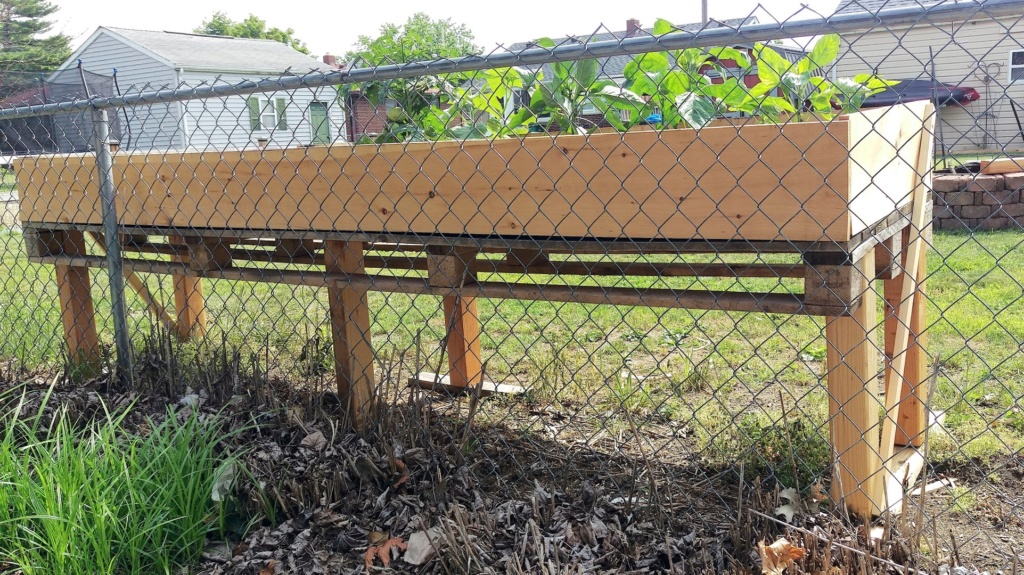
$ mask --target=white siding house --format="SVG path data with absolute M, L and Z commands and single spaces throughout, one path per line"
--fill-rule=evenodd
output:
M 290 146 L 325 144 L 345 137 L 345 114 L 334 86 L 262 93 L 251 96 L 233 96 L 126 108 L 119 111 L 122 148 L 131 150 L 176 149 L 180 150 L 237 149 L 259 145 Z M 327 68 L 315 59 L 276 41 L 168 32 L 99 27 L 57 71 L 62 71 L 80 65 L 87 71 L 108 75 L 115 73 L 122 94 L 168 89 L 235 84 L 249 80 L 275 79 L 285 75 L 300 75 Z
M 934 56 L 935 79 L 942 82 L 973 88 L 981 95 L 980 99 L 965 105 L 952 105 L 941 108 L 940 134 L 947 149 L 955 152 L 1017 150 L 1024 149 L 1024 143 L 1010 102 L 1016 103 L 1020 117 L 1024 122 L 1024 22 L 1019 16 L 997 19 L 978 9 L 976 17 L 962 21 L 878 29 L 862 34 L 844 34 L 842 52 L 836 66 L 839 76 L 875 71 L 887 79 L 931 79 L 932 60 L 929 50 Z M 836 13 L 871 12 L 886 8 L 937 4 L 939 0 L 842 0 Z

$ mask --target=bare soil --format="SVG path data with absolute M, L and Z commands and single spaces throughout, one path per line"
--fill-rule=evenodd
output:
M 238 432 L 224 449 L 243 452 L 244 471 L 234 487 L 235 497 L 224 533 L 211 534 L 198 574 L 351 573 L 382 572 L 439 573 L 762 573 L 758 542 L 772 543 L 782 536 L 807 552 L 787 573 L 903 573 L 912 568 L 934 573 L 939 569 L 929 541 L 939 542 L 939 562 L 1009 572 L 1024 536 L 1021 518 L 1024 466 L 1020 458 L 975 465 L 936 467 L 933 476 L 955 477 L 960 485 L 976 485 L 976 504 L 967 511 L 953 511 L 946 493 L 930 494 L 926 504 L 924 546 L 914 546 L 914 517 L 889 521 L 881 540 L 867 541 L 868 528 L 823 504 L 818 510 L 806 501 L 789 524 L 774 515 L 783 502 L 775 477 L 753 477 L 740 465 L 716 465 L 684 451 L 652 448 L 685 431 L 628 424 L 614 433 L 586 433 L 569 412 L 498 396 L 477 402 L 465 397 L 445 397 L 395 384 L 385 389 L 370 432 L 348 432 L 335 394 L 305 391 L 280 382 L 240 378 L 225 361 L 225 370 L 203 390 L 184 389 L 158 377 L 139 385 L 144 391 L 129 394 L 102 380 L 58 387 L 45 410 L 49 418 L 59 406 L 84 422 L 130 406 L 129 428 L 144 431 L 148 417 L 163 417 L 168 408 L 220 413 Z M 8 371 L 6 387 L 26 382 L 27 412 L 40 405 L 51 381 Z M 432 543 L 418 558 L 401 547 L 426 540 Z

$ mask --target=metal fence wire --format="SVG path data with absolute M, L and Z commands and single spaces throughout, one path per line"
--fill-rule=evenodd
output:
M 532 43 L 464 58 L 263 78 L 214 77 L 188 85 L 122 87 L 122 94 L 2 109 L 0 123 L 80 116 L 59 131 L 93 143 L 89 153 L 65 153 L 42 143 L 6 158 L 0 197 L 0 373 L 11 382 L 30 374 L 64 373 L 65 386 L 84 381 L 224 404 L 244 397 L 271 411 L 271 394 L 306 398 L 293 434 L 256 437 L 249 466 L 285 513 L 250 538 L 246 549 L 206 572 L 247 573 L 253 557 L 274 557 L 302 571 L 334 572 L 364 560 L 350 548 L 350 529 L 436 536 L 446 551 L 425 559 L 427 572 L 779 572 L 1015 570 L 1024 540 L 1024 410 L 1024 255 L 1020 105 L 1024 100 L 1024 18 L 1019 1 L 921 2 L 851 0 L 827 18 L 809 11 L 678 29 L 660 20 L 654 27 Z M 342 555 L 341 563 L 288 543 L 305 530 Z M 353 517 L 351 528 L 327 527 L 301 513 L 323 508 Z

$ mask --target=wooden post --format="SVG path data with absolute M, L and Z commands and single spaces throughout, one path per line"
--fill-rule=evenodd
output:
M 917 293 L 907 305 L 911 305 L 909 330 L 903 380 L 898 407 L 895 445 L 920 447 L 922 443 L 925 429 L 928 424 L 925 407 L 927 386 L 922 385 L 927 379 L 927 360 L 925 350 L 926 341 L 924 333 L 926 300 L 924 296 L 924 284 L 920 279 L 917 283 Z M 886 357 L 885 390 L 895 389 L 892 380 L 895 375 L 891 366 L 901 314 L 902 297 L 905 270 L 893 278 L 884 280 L 884 292 L 886 301 L 885 332 L 885 351 Z M 918 264 L 918 278 L 923 278 L 926 273 L 925 253 L 921 253 Z M 902 264 L 906 265 L 907 254 L 903 253 Z
M 430 247 L 427 252 L 428 284 L 435 287 L 446 287 L 454 290 L 442 298 L 445 318 L 450 373 L 448 385 L 453 388 L 475 387 L 480 382 L 482 377 L 479 315 L 477 309 L 476 297 L 463 297 L 457 290 L 467 283 L 476 282 L 471 266 L 478 253 L 479 249 L 454 246 Z
M 342 282 L 329 288 L 329 305 L 338 393 L 351 418 L 352 424 L 356 429 L 364 429 L 368 423 L 374 399 L 374 357 L 371 337 L 367 289 Z M 327 272 L 337 274 L 364 273 L 364 247 L 362 243 L 327 240 L 324 244 L 324 259 Z
M 475 387 L 483 378 L 480 339 L 480 324 L 475 297 L 463 297 L 457 293 L 443 297 L 443 303 L 446 325 L 448 329 L 447 338 L 447 350 L 449 357 L 449 377 L 451 387 Z
M 177 314 L 176 327 L 176 334 L 181 340 L 186 341 L 194 337 L 201 337 L 206 334 L 207 328 L 202 278 L 180 273 L 172 274 L 175 309 Z M 182 247 L 186 246 L 185 239 L 177 236 L 169 236 L 168 243 Z M 172 256 L 172 260 L 189 263 L 190 259 L 188 255 Z
M 857 265 L 860 272 L 859 288 L 861 292 L 860 303 L 849 316 L 826 317 L 826 328 L 830 426 L 832 446 L 837 456 L 832 484 L 834 497 L 859 516 L 867 518 L 879 513 L 885 504 L 881 501 L 882 488 L 881 463 L 877 439 L 879 427 L 878 412 L 879 405 L 873 390 L 878 363 L 878 352 L 873 335 L 877 322 L 875 294 L 868 280 L 874 277 L 874 251 L 869 251 Z
M 101 357 L 99 347 L 89 271 L 85 266 L 55 265 L 55 274 L 58 287 L 62 321 L 70 364 L 77 376 L 87 379 L 99 374 Z M 86 252 L 83 232 L 71 230 L 54 234 L 61 243 L 61 250 L 66 256 L 86 256 Z

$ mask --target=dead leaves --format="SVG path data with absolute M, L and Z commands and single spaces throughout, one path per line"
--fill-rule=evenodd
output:
M 769 546 L 766 546 L 763 540 L 758 543 L 758 549 L 762 564 L 762 573 L 765 575 L 782 575 L 786 568 L 793 565 L 794 561 L 803 557 L 806 552 L 803 548 L 795 547 L 786 538 L 780 538 Z
M 395 482 L 392 487 L 396 489 L 405 483 L 409 481 L 410 477 L 406 464 L 400 459 L 395 459 L 395 466 L 398 471 L 400 471 L 401 475 L 400 479 Z
M 379 532 L 373 532 L 370 537 L 371 543 L 364 555 L 364 559 L 366 570 L 370 571 L 376 558 L 379 558 L 384 567 L 389 567 L 391 560 L 391 554 L 392 550 L 405 551 L 408 547 L 407 543 L 402 539 L 398 537 L 390 538 L 386 538 L 382 541 L 378 538 L 372 537 Z M 375 539 L 378 543 L 374 543 Z
M 276 560 L 271 559 L 266 565 L 266 566 L 259 571 L 258 575 L 275 575 Z
M 775 516 L 783 516 L 787 523 L 792 523 L 794 515 L 802 513 L 815 514 L 819 512 L 820 503 L 826 501 L 827 497 L 824 493 L 820 482 L 815 482 L 812 486 L 808 496 L 802 498 L 797 490 L 793 488 L 789 488 L 782 490 L 779 494 L 779 498 L 789 502 L 774 509 Z

